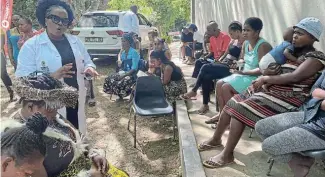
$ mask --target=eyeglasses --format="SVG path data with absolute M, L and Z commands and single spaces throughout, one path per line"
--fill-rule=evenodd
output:
M 54 15 L 49 15 L 45 18 L 50 19 L 51 19 L 53 23 L 58 24 L 56 25 L 61 25 L 68 26 L 70 22 L 68 18 L 62 18 L 58 16 Z M 61 24 L 60 23 L 61 21 Z

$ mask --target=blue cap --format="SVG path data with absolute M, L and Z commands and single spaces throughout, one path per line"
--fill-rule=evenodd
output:
M 190 28 L 193 29 L 193 30 L 195 33 L 198 29 L 196 25 L 195 24 L 191 24 L 186 28 Z
M 317 39 L 317 41 L 319 41 L 323 30 L 323 26 L 319 19 L 312 17 L 308 17 L 301 20 L 297 25 L 293 26 L 296 28 L 297 27 L 302 29 L 306 31 Z

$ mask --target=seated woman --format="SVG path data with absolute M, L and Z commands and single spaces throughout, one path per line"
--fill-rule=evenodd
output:
M 214 79 L 220 79 L 224 78 L 223 80 L 218 82 L 217 92 L 218 98 L 219 103 L 222 109 L 224 102 L 229 100 L 233 94 L 236 94 L 241 92 L 250 85 L 253 80 L 260 74 L 258 66 L 259 61 L 271 48 L 270 44 L 269 44 L 263 39 L 259 35 L 262 28 L 263 24 L 261 20 L 257 18 L 248 18 L 245 22 L 243 36 L 241 35 L 242 28 L 241 24 L 237 22 L 231 23 L 229 27 L 229 33 L 233 39 L 233 40 L 229 45 L 227 52 L 221 58 L 221 63 L 217 63 L 205 64 L 201 69 L 195 86 L 192 91 L 184 95 L 184 98 L 189 98 L 195 96 L 198 89 L 202 84 L 203 96 L 203 104 L 199 111 L 200 114 L 205 114 L 209 109 L 208 103 L 210 100 L 211 84 Z M 243 71 L 237 71 L 234 75 L 230 71 L 231 67 L 240 56 L 242 50 L 242 56 L 245 63 Z M 227 91 L 231 93 L 231 95 L 222 93 L 222 86 L 225 82 L 228 83 L 227 87 Z M 244 47 L 242 49 L 241 45 L 244 41 L 244 37 L 247 41 L 244 43 Z
M 172 104 L 177 100 L 179 99 L 179 96 L 187 92 L 187 88 L 185 79 L 181 69 L 172 62 L 168 60 L 166 56 L 164 51 L 153 51 L 151 54 L 151 61 L 156 69 L 160 68 L 159 69 L 161 73 L 160 75 L 168 101 Z M 155 71 L 152 72 L 155 73 Z
M 314 42 L 319 40 L 323 29 L 321 22 L 315 18 L 305 18 L 295 26 L 293 40 L 295 55 L 303 61 L 301 64 L 288 62 L 281 66 L 280 70 L 273 73 L 283 73 L 279 75 L 264 76 L 259 77 L 245 92 L 234 96 L 228 101 L 221 113 L 219 121 L 213 137 L 209 140 L 199 145 L 200 150 L 206 150 L 217 147 L 222 145 L 221 137 L 230 124 L 230 130 L 227 143 L 225 147 L 221 153 L 211 158 L 203 163 L 207 168 L 216 168 L 234 163 L 234 150 L 246 126 L 254 128 L 257 121 L 272 116 L 283 113 L 297 111 L 307 99 L 312 86 L 324 68 L 325 61 L 325 57 L 323 53 L 315 50 L 313 46 Z M 270 85 L 267 90 L 263 90 L 262 87 L 265 84 Z
M 116 73 L 107 77 L 104 84 L 103 89 L 105 93 L 110 94 L 117 95 L 121 99 L 130 95 L 132 91 L 132 88 L 136 81 L 136 74 L 138 70 L 138 68 L 140 57 L 139 53 L 134 49 L 135 48 L 130 47 L 134 45 L 133 36 L 128 33 L 123 35 L 122 40 L 122 45 L 121 62 L 118 63 L 119 67 L 117 70 L 121 70 Z
M 9 129 L 7 126 L 12 126 L 13 121 L 9 120 L 2 120 L 1 125 L 1 177 L 24 177 L 28 176 L 39 177 L 43 177 L 47 176 L 46 171 L 43 165 L 44 158 L 46 154 L 46 146 L 43 139 L 43 134 L 46 129 L 48 125 L 48 120 L 38 113 L 28 120 L 25 125 L 18 124 L 13 128 Z
M 295 112 L 279 114 L 257 122 L 255 126 L 256 133 L 261 137 L 263 141 L 261 149 L 277 161 L 284 163 L 288 163 L 293 172 L 295 177 L 306 177 L 310 168 L 314 163 L 314 159 L 309 157 L 305 157 L 299 154 L 299 152 L 325 149 L 325 81 L 325 70 L 321 76 L 317 81 L 312 90 L 312 99 L 305 103 L 304 112 Z
M 164 51 L 165 53 L 166 58 L 169 60 L 171 60 L 172 56 L 172 55 L 167 43 L 166 43 L 165 39 L 157 38 L 156 37 L 155 42 L 154 46 L 155 44 L 154 50 L 159 51 Z
M 78 92 L 75 88 L 66 86 L 62 82 L 47 75 L 35 75 L 17 79 L 14 84 L 16 93 L 21 97 L 22 107 L 12 118 L 15 123 L 8 125 L 10 129 L 18 123 L 26 123 L 31 116 L 38 112 L 45 116 L 49 122 L 49 128 L 44 138 L 47 148 L 47 154 L 43 163 L 48 176 L 52 177 L 56 176 L 60 177 L 83 176 L 92 172 L 102 174 L 102 176 L 107 175 L 127 177 L 128 175 L 124 172 L 115 168 L 114 166 L 108 165 L 105 157 L 101 155 L 100 151 L 90 147 L 85 140 L 84 135 L 82 135 L 66 119 L 63 119 L 61 115 L 57 113 L 57 110 L 65 106 L 68 107 L 72 107 L 76 106 L 78 99 Z M 91 169 L 92 163 L 94 167 Z

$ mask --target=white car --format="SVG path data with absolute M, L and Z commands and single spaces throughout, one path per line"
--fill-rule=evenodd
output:
M 84 44 L 92 58 L 97 57 L 117 56 L 121 48 L 121 38 L 123 34 L 123 17 L 127 11 L 96 11 L 92 12 L 88 12 L 81 17 L 77 26 L 70 33 L 78 36 Z M 141 45 L 142 49 L 148 49 L 150 44 L 148 33 L 151 30 L 157 30 L 157 28 L 153 27 L 151 23 L 142 15 L 138 13 L 138 17 L 140 26 L 139 31 L 140 29 Z

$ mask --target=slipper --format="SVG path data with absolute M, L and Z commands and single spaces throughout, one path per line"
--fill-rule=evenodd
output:
M 208 160 L 203 162 L 203 166 L 207 168 L 211 168 L 211 169 L 224 167 L 235 163 L 234 161 L 228 163 L 216 162 L 212 161 L 212 158 L 211 158 Z
M 198 149 L 200 152 L 205 151 L 216 149 L 224 146 L 222 144 L 220 145 L 214 146 L 206 144 L 206 142 L 202 142 L 204 143 L 198 144 Z
M 205 115 L 209 110 L 209 108 L 208 108 L 204 109 L 204 111 L 202 111 L 200 110 L 202 109 L 198 110 L 198 114 L 201 115 Z
M 184 95 L 186 94 L 182 95 L 181 94 L 180 98 L 185 101 L 188 100 L 197 100 L 197 98 L 195 97 L 190 97 L 190 98 L 186 96 Z
M 211 118 L 208 120 L 204 122 L 207 124 L 216 124 L 219 120 L 220 119 L 215 120 L 217 119 Z

